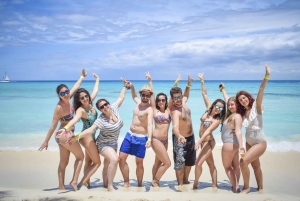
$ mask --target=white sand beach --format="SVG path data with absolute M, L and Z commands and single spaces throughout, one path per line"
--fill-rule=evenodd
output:
M 137 187 L 134 157 L 129 157 L 128 162 L 130 169 L 131 187 L 127 189 L 123 187 L 123 179 L 119 168 L 114 181 L 114 185 L 117 190 L 113 192 L 107 192 L 102 185 L 102 165 L 96 173 L 92 176 L 91 181 L 92 188 L 75 192 L 67 185 L 72 178 L 74 158 L 71 154 L 66 173 L 65 183 L 68 190 L 64 192 L 58 191 L 57 167 L 59 160 L 59 152 L 40 151 L 0 151 L 0 200 L 102 200 L 111 201 L 115 200 L 122 201 L 128 200 L 139 201 L 155 201 L 186 200 L 188 201 L 197 200 L 260 200 L 265 201 L 278 200 L 300 200 L 300 193 L 299 189 L 300 183 L 300 152 L 266 152 L 261 158 L 261 164 L 264 177 L 264 191 L 260 193 L 256 191 L 256 183 L 252 168 L 250 166 L 251 174 L 250 183 L 251 189 L 250 193 L 245 195 L 239 194 L 235 194 L 230 191 L 231 186 L 223 168 L 221 158 L 221 147 L 216 147 L 213 152 L 218 174 L 218 189 L 214 191 L 211 187 L 211 180 L 207 165 L 203 165 L 203 172 L 200 178 L 200 190 L 192 190 L 192 182 L 194 179 L 194 168 L 192 168 L 189 179 L 191 183 L 180 188 L 178 187 L 173 167 L 172 152 L 170 147 L 168 151 L 171 158 L 172 164 L 160 181 L 160 188 L 152 188 L 151 183 L 152 174 L 151 171 L 155 154 L 151 148 L 147 150 L 146 156 L 144 162 L 144 172 L 143 187 Z M 240 185 L 244 184 L 241 176 Z M 82 177 L 83 173 L 81 173 L 80 178 Z

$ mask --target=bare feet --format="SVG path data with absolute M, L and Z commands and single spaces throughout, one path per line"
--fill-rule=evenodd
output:
M 130 185 L 129 181 L 125 182 L 124 180 L 124 187 L 126 188 L 130 187 Z
M 114 187 L 112 186 L 108 186 L 108 188 L 107 188 L 109 192 L 115 191 Z
M 70 185 L 74 190 L 75 191 L 79 190 L 77 188 L 77 183 L 73 182 L 70 182 Z
M 196 183 L 194 182 L 192 190 L 197 190 L 198 188 L 198 182 Z
M 183 181 L 183 184 L 189 184 L 191 183 L 187 180 L 188 181 Z
M 154 179 L 152 182 L 152 186 L 155 187 L 159 187 L 159 185 L 158 180 Z
M 64 187 L 59 187 L 59 191 L 66 191 L 66 188 Z
M 246 194 L 250 192 L 250 188 L 246 188 L 248 189 L 244 189 L 239 193 L 243 194 Z
M 235 193 L 240 193 L 242 191 L 238 188 L 235 190 L 234 191 L 232 187 L 232 192 Z

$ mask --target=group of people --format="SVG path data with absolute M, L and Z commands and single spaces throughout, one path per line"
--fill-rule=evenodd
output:
M 189 77 L 184 93 L 178 85 L 181 79 L 179 74 L 170 92 L 169 102 L 166 94 L 161 92 L 155 96 L 153 83 L 149 72 L 145 73 L 149 84 L 142 87 L 138 96 L 132 83 L 122 78 L 123 85 L 118 99 L 112 103 L 103 98 L 98 100 L 95 105 L 101 114 L 93 107 L 93 102 L 98 94 L 99 78 L 96 74 L 93 74 L 96 80 L 91 94 L 85 89 L 79 87 L 87 74 L 83 69 L 80 77 L 71 90 L 64 84 L 59 85 L 56 90 L 59 100 L 54 112 L 52 123 L 45 140 L 39 150 L 47 149 L 49 140 L 60 122 L 59 130 L 54 135 L 60 151 L 60 162 L 58 168 L 59 190 L 65 190 L 64 180 L 66 167 L 68 164 L 70 152 L 75 155 L 74 171 L 72 180 L 70 184 L 76 191 L 81 188 L 90 188 L 90 178 L 101 165 L 100 154 L 105 159 L 102 174 L 104 187 L 110 191 L 114 190 L 113 181 L 119 164 L 124 181 L 124 187 L 129 187 L 129 167 L 126 161 L 129 155 L 135 156 L 136 166 L 136 174 L 138 186 L 142 186 L 144 172 L 143 161 L 147 148 L 152 147 L 156 155 L 152 171 L 152 187 L 159 187 L 159 182 L 166 171 L 171 165 L 171 161 L 167 151 L 168 147 L 168 130 L 172 121 L 172 138 L 174 167 L 178 185 L 189 184 L 189 176 L 192 166 L 195 166 L 195 177 L 192 189 L 198 189 L 198 184 L 202 171 L 202 166 L 205 161 L 208 165 L 212 180 L 212 187 L 217 189 L 217 171 L 215 166 L 212 152 L 216 144 L 212 133 L 221 123 L 222 149 L 222 160 L 225 171 L 231 183 L 233 192 L 249 193 L 250 189 L 249 182 L 250 176 L 249 163 L 252 165 L 259 190 L 263 189 L 263 178 L 259 158 L 265 151 L 267 146 L 264 135 L 262 118 L 263 108 L 262 104 L 264 92 L 270 73 L 270 69 L 266 64 L 265 68 L 266 74 L 260 86 L 258 94 L 255 100 L 247 91 L 240 91 L 233 97 L 228 97 L 224 84 L 218 85 L 224 99 L 218 99 L 211 103 L 208 97 L 203 74 L 198 74 L 201 86 L 203 99 L 206 107 L 204 113 L 200 119 L 199 140 L 195 141 L 191 115 L 191 111 L 187 105 L 193 78 Z M 119 113 L 119 108 L 124 100 L 127 88 L 131 90 L 132 97 L 136 104 L 133 113 L 132 123 L 120 147 L 118 156 L 118 140 L 120 131 L 124 124 Z M 84 123 L 81 133 L 74 135 L 75 124 L 80 120 Z M 242 140 L 242 124 L 246 129 L 246 146 L 244 147 Z M 242 173 L 244 184 L 242 192 L 239 188 L 240 171 Z M 83 161 L 85 161 L 83 178 L 78 182 L 79 174 L 83 165 Z M 100 133 L 96 139 L 96 130 L 100 128 Z M 80 143 L 84 148 L 86 153 L 83 153 Z M 195 155 L 199 149 L 198 157 Z M 73 96 L 73 103 L 70 102 Z

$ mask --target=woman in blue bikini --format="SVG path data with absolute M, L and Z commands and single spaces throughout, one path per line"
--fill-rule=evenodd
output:
M 43 143 L 39 149 L 41 151 L 48 148 L 48 143 L 53 133 L 56 128 L 58 123 L 60 122 L 60 129 L 67 125 L 68 122 L 73 119 L 74 115 L 74 111 L 70 103 L 70 99 L 81 85 L 82 81 L 87 74 L 83 68 L 82 71 L 81 76 L 70 91 L 67 86 L 63 84 L 59 85 L 56 90 L 59 98 L 59 102 L 57 104 L 54 112 L 51 126 Z M 68 139 L 70 133 L 66 132 L 61 138 L 56 140 L 59 146 L 60 154 L 60 162 L 58 168 L 59 190 L 66 190 L 64 183 L 65 173 L 66 166 L 68 165 L 70 153 L 71 152 L 73 153 L 76 159 L 74 165 L 74 171 L 72 180 L 69 184 L 75 189 L 73 190 L 77 191 L 77 183 L 80 171 L 83 163 L 84 155 L 80 146 L 77 142 L 72 144 L 71 146 L 67 146 L 65 143 Z M 72 127 L 71 130 L 74 130 L 74 127 Z
M 88 128 L 91 127 L 97 118 L 97 111 L 93 107 L 93 102 L 96 97 L 98 93 L 99 85 L 99 78 L 96 74 L 92 74 L 96 79 L 92 94 L 90 95 L 86 89 L 82 88 L 78 89 L 74 95 L 73 104 L 76 114 L 74 118 L 62 129 L 58 130 L 56 133 L 56 139 L 60 138 L 65 131 L 69 131 L 71 127 L 72 127 L 80 120 L 82 120 L 83 124 L 82 132 Z M 88 188 L 90 188 L 89 178 L 94 174 L 101 164 L 100 158 L 98 152 L 95 142 L 95 137 L 96 131 L 92 135 L 88 135 L 84 138 L 79 141 L 81 145 L 85 148 L 85 159 L 84 172 L 84 176 L 78 185 L 79 186 L 85 186 Z M 67 145 L 69 142 L 67 140 Z
M 200 79 L 202 86 L 202 94 L 206 108 L 206 112 L 200 117 L 201 123 L 200 127 L 199 134 L 200 139 L 196 142 L 195 146 L 195 150 L 198 150 L 201 146 L 201 149 L 197 159 L 196 158 L 195 174 L 195 178 L 193 186 L 193 190 L 198 188 L 198 182 L 200 177 L 202 173 L 202 166 L 205 161 L 208 165 L 212 179 L 212 187 L 215 188 L 217 187 L 217 171 L 215 166 L 213 157 L 212 152 L 215 146 L 215 141 L 212 132 L 218 127 L 221 122 L 222 125 L 226 110 L 226 105 L 223 99 L 219 99 L 215 100 L 212 105 L 208 98 L 206 88 L 204 82 L 204 78 L 203 74 L 199 74 L 198 77 Z

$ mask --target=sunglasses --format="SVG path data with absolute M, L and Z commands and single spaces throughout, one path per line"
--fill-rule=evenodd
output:
M 217 105 L 215 105 L 215 108 L 220 110 L 221 112 L 223 109 L 224 108 Z
M 166 99 L 157 99 L 156 103 L 157 102 L 166 102 Z
M 99 107 L 98 109 L 101 110 L 106 106 L 110 104 L 107 102 L 106 103 Z
M 142 97 L 150 98 L 152 96 L 150 94 L 146 95 L 148 94 L 141 94 Z
M 87 95 L 80 97 L 80 100 L 84 100 L 85 98 L 88 99 L 90 97 Z
M 70 92 L 70 90 L 68 89 L 64 92 L 60 92 L 60 96 L 63 97 L 66 95 L 64 94 L 69 94 Z
M 177 97 L 173 97 L 173 100 L 178 100 L 183 98 L 183 96 L 181 95 Z

